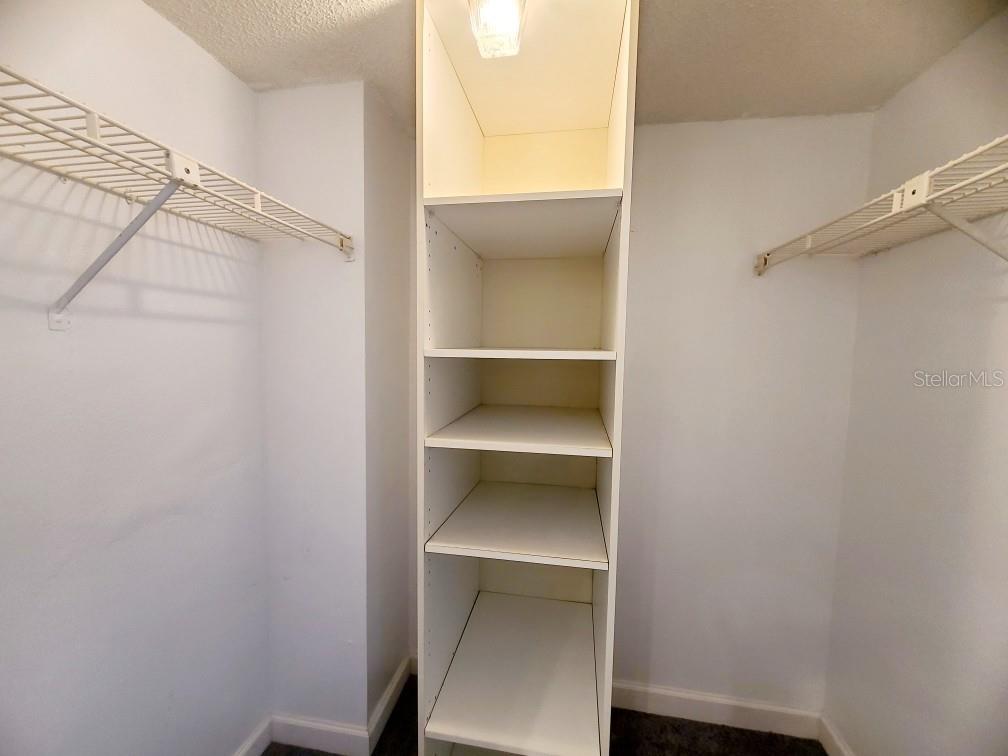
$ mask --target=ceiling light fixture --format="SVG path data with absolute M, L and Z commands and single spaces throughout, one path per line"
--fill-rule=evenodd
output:
M 521 35 L 524 22 L 525 0 L 468 0 L 471 25 L 481 57 L 492 58 L 514 56 L 519 52 Z

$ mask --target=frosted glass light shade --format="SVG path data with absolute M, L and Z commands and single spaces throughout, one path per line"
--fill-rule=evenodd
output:
M 519 52 L 521 34 L 524 21 L 525 0 L 468 0 L 471 26 L 481 57 L 490 58 L 513 56 Z

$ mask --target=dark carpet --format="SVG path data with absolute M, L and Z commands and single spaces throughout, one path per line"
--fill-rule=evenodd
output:
M 817 741 L 653 715 L 618 709 L 613 709 L 610 754 L 614 756 L 825 756 L 825 751 Z M 372 756 L 415 756 L 417 752 L 416 693 L 416 677 L 409 678 Z M 322 752 L 273 743 L 263 756 L 331 756 Z

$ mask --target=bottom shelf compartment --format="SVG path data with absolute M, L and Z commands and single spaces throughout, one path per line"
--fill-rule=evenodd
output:
M 592 608 L 590 604 L 480 591 L 425 730 L 428 738 L 529 756 L 584 756 L 599 753 L 599 741 Z

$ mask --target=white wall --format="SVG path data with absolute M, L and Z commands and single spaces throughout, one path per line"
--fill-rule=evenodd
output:
M 1008 268 L 1004 262 L 961 235 L 950 232 L 867 259 L 862 266 L 844 508 L 839 546 L 826 712 L 858 756 L 916 755 L 1003 756 L 1008 750 L 1008 599 L 1008 510 L 1005 506 L 1008 483 L 1008 388 L 914 388 L 914 371 L 1008 370 Z M 1008 132 L 1008 14 L 1001 14 L 891 99 L 875 116 L 871 189 L 876 194 Z M 1008 216 L 983 223 L 991 233 L 1008 243 Z
M 274 711 L 362 726 L 366 723 L 365 421 L 365 347 L 364 88 L 360 82 L 275 91 L 261 95 L 259 113 L 259 167 L 261 188 L 353 236 L 357 260 L 349 264 L 337 250 L 320 243 L 286 241 L 264 244 L 263 327 L 270 548 L 270 645 Z
M 217 755 L 232 753 L 268 711 L 266 574 L 258 347 L 258 255 L 252 244 L 160 213 L 72 305 L 73 327 L 64 334 L 47 330 L 45 309 L 136 213 L 137 206 L 7 161 L 0 161 L 0 569 L 0 753 L 20 756 Z M 87 4 L 40 0 L 4 0 L 0 5 L 0 55 L 5 63 L 241 177 L 254 178 L 255 96 L 203 51 L 138 0 L 96 0 Z
M 620 561 L 616 632 L 615 678 L 818 710 L 823 699 L 837 511 L 839 506 L 856 310 L 856 265 L 827 259 L 797 261 L 759 279 L 750 270 L 755 253 L 861 202 L 868 182 L 870 115 L 642 126 L 636 131 L 624 418 Z
M 364 161 L 365 235 L 367 241 L 365 303 L 367 453 L 367 708 L 369 717 L 400 664 L 410 655 L 409 571 L 411 546 L 409 478 L 410 440 L 409 426 L 410 272 L 410 233 L 412 213 L 414 144 L 373 88 L 366 87 L 364 101 Z

